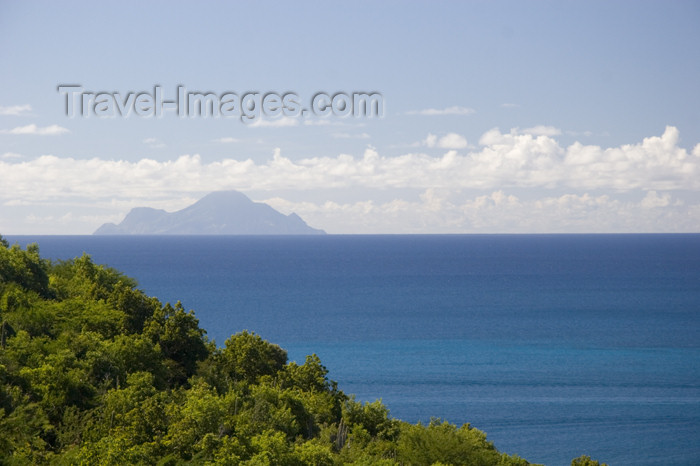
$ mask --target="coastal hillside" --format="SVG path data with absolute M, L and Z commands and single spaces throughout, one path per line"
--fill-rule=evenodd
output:
M 180 304 L 164 304 L 139 290 L 134 280 L 109 267 L 95 264 L 88 255 L 66 261 L 51 262 L 41 257 L 36 243 L 24 249 L 0 239 L 0 464 L 217 464 L 332 465 L 339 464 L 420 465 L 443 464 L 468 465 L 528 465 L 527 460 L 498 451 L 483 432 L 467 424 L 459 427 L 437 418 L 428 424 L 411 424 L 392 418 L 381 401 L 361 402 L 339 389 L 315 354 L 309 355 L 303 363 L 289 362 L 285 350 L 246 330 L 233 335 L 220 346 L 208 340 L 195 315 Z M 599 464 L 586 456 L 575 459 L 573 465 L 592 466 Z
M 209 194 L 192 205 L 176 212 L 167 212 L 163 210 L 145 207 L 133 208 L 120 224 L 106 223 L 94 231 L 94 235 L 302 235 L 325 234 L 323 230 L 315 229 L 309 226 L 297 214 L 284 215 L 266 204 L 254 202 L 242 193 L 235 191 L 217 191 Z

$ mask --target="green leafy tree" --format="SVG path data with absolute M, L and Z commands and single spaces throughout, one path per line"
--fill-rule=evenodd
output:
M 225 401 L 205 382 L 199 381 L 187 390 L 178 395 L 181 399 L 169 405 L 166 414 L 169 421 L 168 432 L 165 438 L 165 445 L 180 457 L 188 460 L 203 450 L 207 450 L 205 438 L 209 435 L 218 435 L 226 431 L 227 426 Z
M 22 250 L 17 244 L 10 246 L 4 238 L 0 244 L 0 284 L 11 283 L 16 283 L 25 289 L 33 291 L 44 297 L 50 297 L 49 289 L 48 262 L 40 258 L 38 245 L 34 243 L 27 246 L 26 250 Z
M 590 456 L 584 455 L 573 459 L 570 466 L 607 466 L 607 463 L 600 463 L 596 460 L 592 460 Z
M 417 465 L 430 465 L 436 462 L 456 465 L 483 466 L 498 464 L 500 455 L 492 444 L 486 440 L 486 434 L 466 424 L 458 428 L 454 425 L 438 419 L 433 419 L 428 426 L 403 424 L 401 434 L 398 443 L 398 460 Z
M 225 343 L 225 346 L 220 355 L 219 363 L 226 377 L 233 382 L 244 381 L 248 383 L 254 383 L 262 376 L 266 375 L 273 376 L 283 369 L 287 359 L 287 353 L 277 345 L 269 343 L 256 334 L 244 331 L 230 337 Z
M 198 322 L 192 311 L 186 312 L 179 300 L 173 308 L 169 303 L 154 312 L 152 317 L 146 324 L 144 328 L 144 334 L 148 336 L 154 344 L 158 344 L 163 355 L 168 360 L 164 363 L 168 366 L 170 382 L 175 385 L 183 385 L 196 371 L 198 362 L 206 359 L 209 354 L 204 330 L 199 327 Z
M 136 281 L 109 267 L 95 264 L 88 254 L 83 254 L 81 257 L 67 261 L 59 261 L 50 268 L 52 276 L 50 282 L 55 295 L 63 299 L 70 297 L 80 297 L 96 301 L 109 299 L 116 286 L 121 283 L 131 288 L 136 288 Z

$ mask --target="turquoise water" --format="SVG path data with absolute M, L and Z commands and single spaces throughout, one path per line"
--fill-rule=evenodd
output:
M 487 432 L 499 449 L 550 465 L 567 464 L 582 452 L 614 465 L 700 464 L 700 235 L 472 235 L 461 236 L 198 237 L 8 237 L 12 242 L 39 242 L 44 257 L 69 258 L 88 251 L 98 263 L 106 263 L 137 279 L 142 289 L 164 301 L 178 301 L 195 310 L 210 338 L 222 344 L 230 334 L 247 328 L 287 349 L 291 360 L 301 361 L 307 353 L 317 353 L 341 388 L 363 400 L 383 399 L 395 417 L 414 422 L 436 416 L 458 424 L 467 422 Z

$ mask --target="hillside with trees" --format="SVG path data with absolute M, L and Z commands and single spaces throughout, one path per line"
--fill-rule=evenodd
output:
M 379 401 L 361 403 L 340 390 L 316 355 L 307 356 L 303 364 L 288 362 L 285 350 L 246 330 L 231 336 L 221 348 L 208 340 L 195 315 L 180 304 L 164 304 L 139 290 L 134 280 L 109 267 L 95 264 L 87 254 L 73 260 L 52 262 L 40 257 L 38 245 L 31 245 L 24 249 L 0 239 L 0 464 L 210 464 L 291 465 L 380 464 L 529 465 L 525 459 L 499 452 L 483 433 L 467 424 L 460 427 L 437 419 L 427 424 L 411 424 L 391 418 L 388 409 Z M 582 456 L 572 463 L 583 466 L 599 464 Z

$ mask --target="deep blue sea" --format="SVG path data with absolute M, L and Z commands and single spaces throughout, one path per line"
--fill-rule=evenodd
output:
M 194 309 L 208 335 L 221 346 L 229 335 L 247 328 L 288 350 L 290 359 L 302 362 L 306 354 L 317 353 L 344 391 L 369 402 L 381 397 L 394 417 L 413 422 L 440 417 L 458 425 L 467 422 L 484 431 L 500 450 L 549 465 L 568 465 L 572 458 L 585 453 L 613 465 L 700 465 L 700 235 L 535 235 L 339 236 L 304 237 L 200 237 L 8 236 L 10 242 L 38 242 L 44 257 L 67 259 L 89 252 L 95 262 L 107 264 L 137 279 L 145 293 Z

